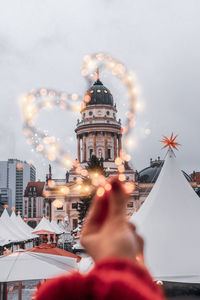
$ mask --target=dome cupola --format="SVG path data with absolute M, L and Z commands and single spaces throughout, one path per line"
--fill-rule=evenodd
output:
M 99 79 L 99 73 L 97 73 L 97 79 L 95 83 L 93 85 L 86 93 L 84 99 L 86 103 L 86 106 L 93 105 L 107 105 L 114 106 L 113 99 L 113 97 L 109 89 L 105 87 L 101 81 Z

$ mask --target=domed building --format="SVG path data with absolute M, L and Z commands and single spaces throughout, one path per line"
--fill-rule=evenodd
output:
M 106 172 L 107 176 L 112 176 L 116 175 L 118 171 L 118 167 L 115 163 L 115 159 L 119 156 L 122 148 L 122 136 L 121 123 L 120 119 L 117 119 L 117 108 L 110 90 L 102 84 L 98 75 L 97 80 L 87 91 L 84 97 L 84 107 L 81 112 L 81 120 L 77 120 L 75 131 L 77 139 L 77 159 L 83 168 L 86 167 L 92 155 L 94 155 L 103 161 L 103 166 Z M 60 195 L 52 195 L 52 189 L 51 192 L 51 198 L 49 202 L 47 202 L 47 210 L 49 215 L 52 208 L 52 214 L 48 216 L 57 220 L 63 220 L 67 212 L 72 230 L 78 226 L 78 219 L 77 204 L 80 200 L 80 191 L 71 189 L 71 193 L 63 201 L 63 206 L 57 208 L 52 206 L 50 210 L 50 204 L 54 198 L 58 197 L 60 200 Z M 61 183 L 61 180 L 52 179 L 52 174 L 47 174 L 47 181 L 51 178 L 54 182 L 64 186 L 72 187 L 79 175 L 75 172 L 75 169 L 71 169 L 67 175 L 66 180 Z M 135 171 L 127 164 L 125 164 L 125 171 L 126 181 L 131 181 L 135 182 Z M 132 193 L 132 198 L 127 205 L 127 215 L 132 215 L 134 208 L 134 199 L 138 198 L 138 191 L 136 190 Z
M 84 167 L 93 155 L 100 159 L 103 159 L 103 164 L 107 174 L 111 176 L 117 172 L 117 166 L 114 162 L 119 155 L 122 148 L 122 137 L 121 122 L 119 118 L 117 121 L 117 108 L 114 102 L 113 96 L 109 89 L 105 87 L 98 77 L 95 83 L 89 88 L 84 97 L 85 108 L 81 112 L 81 120 L 77 120 L 77 125 L 75 130 L 77 138 L 77 158 L 80 163 Z M 129 166 L 125 172 L 126 177 L 128 181 L 135 181 L 135 173 Z M 75 180 L 75 174 L 72 169 L 69 174 L 69 181 Z
M 150 166 L 145 168 L 138 173 L 137 180 L 140 183 L 155 183 L 159 175 L 164 163 L 164 160 L 160 160 L 160 157 L 157 158 L 159 159 L 154 160 L 150 159 Z M 192 179 L 188 174 L 183 171 L 182 171 L 186 179 L 190 182 L 194 181 Z

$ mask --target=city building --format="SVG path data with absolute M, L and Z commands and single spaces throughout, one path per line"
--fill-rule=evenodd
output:
M 37 180 L 36 179 L 36 171 L 35 167 L 31 164 L 27 163 L 26 161 L 22 161 L 17 159 L 8 159 L 8 161 L 0 161 L 0 188 L 2 189 L 7 189 L 11 190 L 7 192 L 8 200 L 7 199 L 8 206 L 8 210 L 11 210 L 11 207 L 15 206 L 16 210 L 16 211 L 20 211 L 21 214 L 23 214 L 23 198 L 24 192 L 28 182 Z M 5 194 L 5 190 L 4 191 Z
M 4 209 L 5 204 L 6 205 L 8 206 L 6 207 L 11 207 L 12 203 L 11 205 L 11 189 L 7 188 L 0 188 L 0 216 Z
M 86 106 L 81 112 L 81 120 L 77 120 L 77 125 L 75 129 L 77 140 L 77 158 L 83 168 L 86 167 L 92 155 L 95 155 L 98 159 L 102 159 L 104 168 L 108 177 L 116 175 L 118 171 L 118 167 L 115 163 L 115 159 L 119 156 L 122 149 L 122 131 L 120 119 L 117 119 L 117 108 L 114 102 L 112 94 L 109 89 L 105 87 L 98 77 L 97 80 L 89 90 L 85 94 L 85 100 Z M 68 214 L 71 229 L 75 229 L 78 225 L 78 219 L 77 204 L 80 200 L 80 191 L 72 188 L 79 176 L 73 168 L 67 173 L 65 179 L 61 181 L 52 178 L 51 167 L 49 173 L 47 176 L 47 191 L 50 191 L 50 198 L 47 198 L 46 203 L 46 211 L 48 216 L 57 220 L 63 220 L 66 214 Z M 126 162 L 124 173 L 126 177 L 126 181 L 135 182 L 135 172 Z M 136 189 L 132 195 L 132 200 L 130 200 L 127 206 L 127 215 L 131 215 L 135 206 L 134 199 L 138 199 L 138 192 Z M 58 193 L 65 187 L 70 188 L 70 193 L 64 198 L 62 192 Z M 53 183 L 55 187 L 49 187 L 49 183 Z
M 25 190 L 24 197 L 23 213 L 24 217 L 26 220 L 28 225 L 29 225 L 33 228 L 35 228 L 42 218 L 45 213 L 45 207 L 44 198 L 43 194 L 45 186 L 45 182 L 38 181 L 36 182 L 29 182 Z
M 98 158 L 103 160 L 103 165 L 108 176 L 109 177 L 116 175 L 118 170 L 115 160 L 119 155 L 122 148 L 122 138 L 121 121 L 117 119 L 117 108 L 111 92 L 101 82 L 98 77 L 97 80 L 93 85 L 86 93 L 84 98 L 86 105 L 81 112 L 81 120 L 78 120 L 75 130 L 77 141 L 77 158 L 83 168 L 86 167 L 92 155 L 94 155 Z M 72 231 L 78 226 L 78 219 L 77 204 L 80 200 L 80 192 L 74 188 L 76 181 L 80 175 L 76 174 L 75 167 L 66 173 L 66 178 L 62 180 L 52 178 L 51 167 L 46 180 L 47 191 L 50 195 L 46 200 L 46 213 L 48 217 L 58 220 L 56 221 L 64 220 L 67 213 Z M 127 182 L 134 182 L 135 188 L 131 195 L 129 202 L 127 204 L 126 213 L 129 217 L 140 208 L 154 185 L 162 168 L 164 161 L 159 158 L 155 160 L 150 159 L 150 166 L 138 172 L 133 170 L 127 162 L 124 166 L 125 168 L 124 174 Z M 184 172 L 183 173 L 194 189 L 196 185 L 191 177 Z M 62 189 L 66 187 L 70 189 L 70 193 L 63 197 Z

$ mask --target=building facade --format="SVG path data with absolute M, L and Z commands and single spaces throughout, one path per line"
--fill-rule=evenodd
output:
M 103 165 L 108 177 L 115 176 L 118 172 L 118 168 L 114 160 L 119 156 L 122 149 L 122 133 L 120 120 L 117 120 L 117 108 L 114 102 L 112 94 L 102 83 L 98 78 L 91 88 L 86 93 L 84 99 L 85 104 L 84 108 L 81 112 L 81 120 L 77 120 L 77 125 L 75 129 L 77 140 L 77 154 L 78 160 L 83 168 L 86 167 L 92 155 L 94 155 L 98 158 L 103 160 Z M 51 195 L 51 199 L 47 200 L 47 215 L 57 220 L 64 220 L 66 214 L 68 214 L 70 225 L 72 230 L 76 228 L 78 224 L 78 219 L 77 204 L 80 200 L 80 192 L 73 187 L 79 175 L 72 169 L 67 174 L 66 178 L 60 185 L 57 179 L 52 179 L 51 169 L 47 176 L 47 190 L 49 190 Z M 150 166 L 138 172 L 133 170 L 128 163 L 124 164 L 125 169 L 124 173 L 126 182 L 131 182 L 135 184 L 135 188 L 131 195 L 127 204 L 126 213 L 129 217 L 140 208 L 153 187 L 162 168 L 164 162 L 159 157 L 154 161 L 150 159 Z M 67 186 L 70 190 L 70 194 L 65 197 L 58 191 Z M 192 180 L 190 176 L 183 172 L 186 178 L 194 188 L 195 183 Z M 49 189 L 48 182 L 54 181 L 55 187 Z
M 11 198 L 12 194 L 11 193 L 11 189 L 7 188 L 0 188 L 0 215 L 1 215 L 4 209 L 5 205 L 8 207 L 11 207 Z
M 24 217 L 29 225 L 33 228 L 35 228 L 45 214 L 45 205 L 43 193 L 45 188 L 45 182 L 37 181 L 39 182 L 29 182 L 25 190 L 24 197 L 23 213 Z
M 77 140 L 77 158 L 83 168 L 86 167 L 92 155 L 94 155 L 99 159 L 103 159 L 103 166 L 108 177 L 116 175 L 118 172 L 118 167 L 115 163 L 115 159 L 119 156 L 122 149 L 122 131 L 120 119 L 117 119 L 117 108 L 114 102 L 112 94 L 109 89 L 105 87 L 98 77 L 97 80 L 93 85 L 86 93 L 84 99 L 85 106 L 81 113 L 81 120 L 77 120 L 77 125 L 75 129 Z M 46 200 L 47 206 L 46 211 L 48 216 L 57 220 L 63 220 L 66 214 L 68 214 L 71 229 L 75 229 L 78 225 L 78 219 L 77 204 L 80 200 L 80 191 L 73 187 L 77 179 L 80 175 L 76 174 L 74 169 L 70 170 L 62 184 L 59 184 L 57 179 L 52 179 L 51 168 L 47 178 L 47 190 L 49 190 L 52 198 Z M 126 163 L 124 172 L 127 181 L 135 182 L 135 173 L 131 167 Z M 130 200 L 127 206 L 127 215 L 131 215 L 135 206 L 134 201 Z M 64 198 L 61 192 L 59 196 L 59 189 L 63 189 L 63 185 L 70 189 L 70 194 L 65 197 Z M 135 190 L 132 195 L 132 199 L 138 199 L 138 191 Z M 48 182 L 52 181 L 56 185 L 52 188 L 48 187 Z M 52 208 L 49 207 L 52 202 Z
M 13 206 L 16 208 L 16 211 L 20 211 L 21 214 L 23 214 L 23 200 L 24 192 L 28 182 L 37 180 L 36 179 L 36 171 L 35 167 L 31 164 L 29 164 L 25 161 L 23 161 L 16 159 L 8 159 L 8 161 L 1 161 L 0 164 L 0 188 L 6 189 L 6 188 L 10 190 L 8 193 L 9 198 L 8 199 L 8 210 L 10 211 Z

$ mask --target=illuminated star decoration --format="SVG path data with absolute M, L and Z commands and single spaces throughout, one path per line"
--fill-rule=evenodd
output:
M 181 146 L 180 145 L 177 141 L 176 143 L 176 139 L 178 135 L 174 136 L 173 137 L 173 133 L 172 133 L 170 138 L 168 138 L 165 136 L 163 136 L 163 140 L 160 141 L 165 145 L 161 148 L 163 149 L 169 147 L 171 150 L 172 148 L 178 150 L 177 147 L 177 146 Z

